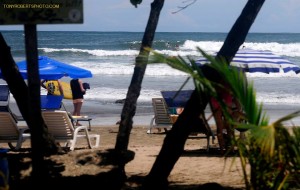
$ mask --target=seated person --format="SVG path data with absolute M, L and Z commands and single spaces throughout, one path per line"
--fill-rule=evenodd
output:
M 218 101 L 214 98 L 211 98 L 210 102 L 213 114 L 217 127 L 217 136 L 220 148 L 222 150 L 226 149 L 226 147 L 233 136 L 234 135 L 234 131 L 225 118 L 224 115 L 222 108 Z M 237 114 L 234 114 L 233 107 L 235 104 L 238 113 L 240 111 L 239 104 L 229 91 L 225 89 L 229 88 L 224 87 L 226 88 L 217 88 L 220 97 L 224 103 L 225 103 L 227 108 L 228 114 L 233 117 Z
M 183 112 L 184 108 L 182 107 L 177 107 L 176 109 L 176 113 L 179 115 Z

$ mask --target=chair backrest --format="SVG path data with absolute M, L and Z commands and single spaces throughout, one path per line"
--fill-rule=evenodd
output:
M 63 96 L 47 95 L 41 95 L 41 109 L 44 110 L 59 110 L 61 108 L 62 104 L 62 102 Z
M 10 92 L 7 84 L 0 84 L 0 106 L 8 106 L 9 102 L 10 94 Z
M 61 139 L 73 139 L 74 133 L 74 128 L 72 123 L 66 111 L 56 110 L 54 111 L 42 111 L 42 115 L 44 119 L 46 125 L 47 125 L 49 133 L 51 133 L 54 137 L 56 140 Z
M 0 141 L 7 140 L 17 140 L 19 137 L 19 132 L 17 124 L 11 114 L 12 113 L 6 112 L 0 112 Z
M 169 115 L 168 108 L 163 98 L 152 98 L 152 103 L 154 111 L 155 119 L 155 123 L 159 125 L 160 124 L 170 124 L 171 126 L 172 122 L 171 119 Z
M 10 96 L 10 92 L 9 88 L 7 84 L 0 84 L 0 112 L 9 112 L 17 124 L 17 121 L 18 123 L 17 117 L 12 111 L 9 106 Z
M 161 91 L 161 93 L 166 103 L 169 108 L 174 107 L 185 107 L 186 104 L 190 97 L 193 92 L 193 90 L 181 90 L 179 91 Z

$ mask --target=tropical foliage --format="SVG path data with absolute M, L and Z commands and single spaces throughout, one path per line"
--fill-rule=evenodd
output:
M 263 111 L 263 107 L 262 103 L 258 104 L 256 100 L 256 93 L 252 83 L 248 83 L 246 75 L 236 68 L 229 67 L 225 60 L 216 60 L 200 49 L 198 49 L 201 54 L 208 59 L 210 63 L 208 66 L 215 70 L 220 76 L 222 81 L 229 84 L 231 93 L 237 100 L 241 106 L 245 116 L 243 122 L 237 123 L 227 111 L 225 103 L 218 96 L 216 89 L 218 87 L 225 88 L 220 84 L 207 79 L 204 72 L 203 67 L 196 64 L 194 60 L 188 57 L 184 58 L 180 56 L 176 57 L 167 57 L 152 50 L 153 55 L 150 63 L 166 63 L 171 67 L 189 74 L 194 80 L 195 88 L 199 91 L 204 92 L 207 96 L 216 98 L 219 101 L 226 116 L 226 120 L 234 126 L 236 130 L 245 131 L 245 138 L 233 138 L 231 142 L 231 147 L 236 147 L 242 165 L 246 188 L 249 189 L 287 189 L 293 187 L 300 187 L 299 181 L 300 173 L 300 127 L 289 127 L 285 126 L 286 122 L 290 121 L 291 119 L 300 115 L 300 111 L 289 114 L 270 124 L 269 119 Z

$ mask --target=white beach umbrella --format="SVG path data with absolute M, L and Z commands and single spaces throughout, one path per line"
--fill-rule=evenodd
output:
M 300 68 L 299 66 L 280 56 L 276 55 L 269 51 L 263 51 L 248 49 L 242 49 L 238 51 L 230 64 L 231 66 L 240 68 L 241 69 L 245 72 L 249 72 L 251 73 L 255 72 L 270 73 L 274 73 L 279 72 L 282 70 L 284 73 L 292 71 L 296 73 L 300 73 Z M 197 60 L 196 63 L 200 64 L 204 64 L 208 61 L 204 58 Z

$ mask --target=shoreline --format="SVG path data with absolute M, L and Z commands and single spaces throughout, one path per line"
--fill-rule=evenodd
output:
M 109 105 L 91 105 L 87 103 L 82 106 L 82 115 L 86 115 L 92 118 L 91 123 L 92 126 L 112 126 L 116 125 L 116 122 L 120 120 L 121 112 L 122 112 L 123 104 Z M 286 115 L 300 110 L 300 107 L 292 105 L 282 104 L 284 105 L 265 105 L 263 110 L 269 118 L 269 123 L 273 122 Z M 149 126 L 151 120 L 154 115 L 152 107 L 146 109 L 142 108 L 141 109 L 138 104 L 136 113 L 133 119 L 133 125 Z M 300 117 L 297 117 L 286 123 L 286 126 L 300 126 Z M 13 113 L 17 115 L 21 115 L 17 106 L 15 102 L 11 101 L 9 105 Z M 73 106 L 69 100 L 68 102 L 64 102 L 64 109 L 70 112 L 73 108 Z M 211 115 L 211 111 L 207 108 L 205 111 L 207 117 Z M 212 125 L 215 125 L 214 119 L 211 119 L 207 122 Z
M 112 126 L 116 125 L 116 122 L 120 120 L 121 110 L 120 108 L 120 113 L 114 113 L 116 112 L 110 113 L 109 112 L 94 114 L 88 107 L 84 107 L 82 111 L 83 115 L 87 115 L 91 117 L 92 119 L 92 125 L 99 126 L 105 126 L 109 125 Z M 269 116 L 269 123 L 273 122 L 286 115 L 300 110 L 300 107 L 295 106 L 291 105 L 266 105 L 265 104 L 263 112 L 264 111 L 266 112 L 266 116 Z M 137 108 L 137 112 L 133 118 L 133 125 L 144 126 L 148 127 L 152 118 L 154 115 L 153 111 L 151 112 L 139 112 L 139 108 Z M 300 117 L 297 117 L 286 123 L 286 126 L 300 126 Z M 206 118 L 210 116 L 212 112 L 208 109 L 205 110 Z M 215 125 L 215 122 L 213 118 L 207 122 L 211 125 Z M 67 110 L 72 110 L 72 107 L 67 107 Z M 121 104 L 120 107 L 123 108 L 123 104 Z

